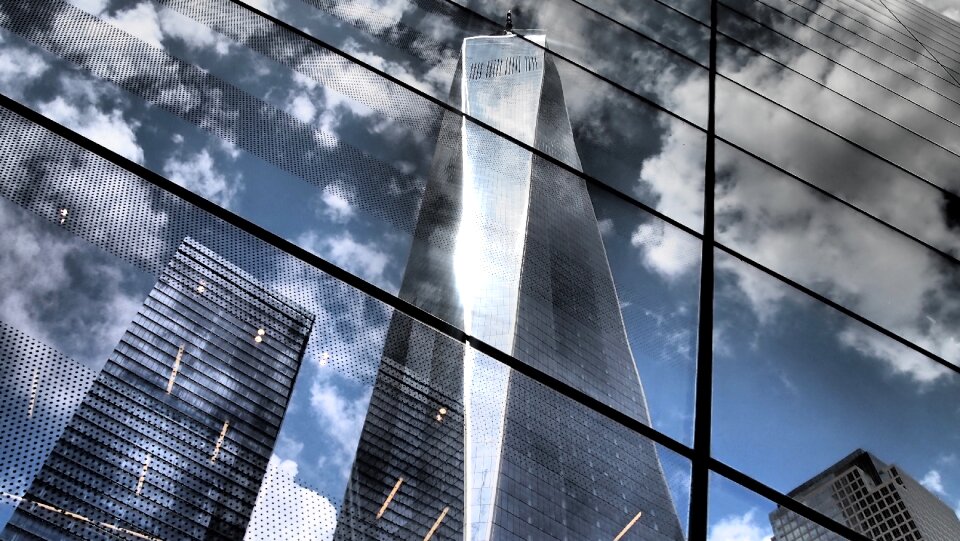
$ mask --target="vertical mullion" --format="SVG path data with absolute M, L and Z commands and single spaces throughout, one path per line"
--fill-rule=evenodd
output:
M 708 528 L 708 490 L 712 410 L 714 285 L 714 244 L 715 130 L 715 110 L 717 50 L 718 0 L 711 0 L 707 138 L 706 144 L 702 244 L 698 326 L 694 447 L 691 476 L 690 512 L 688 538 L 692 540 L 706 539 Z

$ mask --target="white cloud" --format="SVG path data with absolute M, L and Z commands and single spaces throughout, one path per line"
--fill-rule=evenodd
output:
M 0 35 L 0 87 L 4 94 L 16 98 L 20 97 L 25 88 L 41 77 L 50 67 L 44 58 L 28 50 L 13 46 L 3 41 L 2 35 Z
M 347 196 L 347 189 L 335 184 L 324 186 L 320 199 L 323 204 L 322 214 L 335 222 L 342 223 L 346 222 L 353 217 L 355 212 L 350 200 Z
M 109 0 L 67 0 L 72 4 L 81 9 L 93 15 L 98 16 L 105 10 Z
M 350 2 L 342 2 L 333 7 L 332 11 L 342 18 L 352 22 L 362 22 L 376 32 L 384 31 L 397 25 L 404 14 L 413 8 L 409 0 L 354 0 Z
M 287 111 L 302 122 L 311 122 L 314 118 L 317 112 L 316 107 L 310 97 L 306 94 L 298 93 L 290 101 L 287 106 Z
M 166 160 L 163 167 L 164 174 L 172 181 L 226 208 L 230 207 L 241 188 L 236 179 L 230 180 L 218 172 L 214 160 L 205 148 L 200 153 L 188 154 L 182 159 L 171 157 Z
M 645 160 L 641 168 L 640 182 L 652 189 L 658 197 L 656 208 L 665 214 L 694 229 L 702 229 L 704 196 L 703 194 L 704 168 L 705 159 L 702 134 L 672 117 L 664 121 L 667 134 L 662 141 L 663 147 L 659 153 Z
M 938 495 L 943 496 L 947 496 L 942 483 L 941 474 L 936 470 L 929 470 L 919 482 L 924 487 L 928 490 Z
M 732 515 L 725 517 L 712 525 L 709 530 L 708 541 L 770 541 L 772 537 L 772 532 L 766 523 L 755 517 L 755 510 L 752 509 L 743 515 Z
M 364 279 L 387 289 L 393 289 L 390 285 L 386 284 L 384 273 L 390 260 L 389 255 L 383 251 L 374 243 L 364 243 L 356 241 L 350 233 L 342 233 L 338 235 L 320 236 L 313 231 L 309 231 L 295 239 L 297 244 L 310 251 L 359 276 Z
M 257 498 L 244 539 L 254 540 L 271 539 L 290 539 L 327 541 L 333 538 L 337 522 L 337 510 L 330 500 L 317 492 L 301 485 L 296 479 L 300 467 L 294 460 L 283 460 L 272 454 Z
M 0 204 L 0 242 L 5 248 L 0 254 L 0 312 L 3 320 L 29 335 L 92 367 L 101 368 L 109 353 L 118 342 L 142 303 L 142 298 L 127 291 L 122 283 L 130 278 L 123 270 L 126 264 L 111 264 L 111 257 L 79 238 L 69 235 L 56 235 L 50 228 L 36 225 L 43 219 L 33 217 L 7 201 Z M 74 214 L 78 220 L 87 209 L 74 209 Z
M 698 267 L 700 258 L 699 241 L 682 231 L 659 220 L 639 225 L 631 236 L 631 245 L 640 250 L 645 265 L 668 279 L 676 278 Z
M 231 41 L 206 26 L 167 8 L 161 8 L 159 15 L 159 22 L 163 33 L 168 36 L 180 39 L 192 49 L 211 49 L 221 56 L 226 54 L 229 50 Z
M 310 403 L 319 420 L 322 427 L 336 442 L 342 451 L 347 451 L 352 456 L 365 420 L 370 395 L 366 394 L 355 400 L 349 400 L 342 395 L 337 386 L 327 381 L 319 379 L 312 382 L 310 390 Z
M 126 32 L 155 47 L 162 48 L 163 31 L 161 29 L 158 14 L 152 3 L 148 2 L 143 2 L 129 9 L 118 12 L 114 17 L 103 17 L 104 21 Z
M 122 112 L 116 109 L 104 112 L 94 105 L 76 105 L 65 100 L 63 96 L 58 96 L 52 101 L 39 105 L 39 111 L 45 116 L 67 127 L 131 160 L 142 163 L 144 158 L 143 149 L 139 146 L 134 130 L 140 126 L 138 122 L 126 120 Z
M 926 5 L 931 9 L 940 13 L 944 16 L 954 20 L 955 21 L 960 22 L 960 6 L 957 5 L 956 0 L 918 0 L 920 4 Z

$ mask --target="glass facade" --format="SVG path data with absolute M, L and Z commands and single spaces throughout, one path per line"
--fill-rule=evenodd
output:
M 0 3 L 0 416 L 0 539 L 542 539 L 762 541 L 796 539 L 952 539 L 960 536 L 960 402 L 960 235 L 960 11 L 939 0 L 233 0 L 17 0 Z

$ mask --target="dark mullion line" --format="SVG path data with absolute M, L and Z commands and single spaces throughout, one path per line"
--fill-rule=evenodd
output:
M 755 261 L 718 241 L 714 243 L 716 248 L 744 263 L 784 283 L 868 327 L 920 354 L 955 373 L 960 374 L 960 367 L 921 346 L 915 344 L 907 339 L 879 324 L 798 282 L 756 261 Z
M 960 42 L 955 41 L 948 36 L 938 34 L 937 27 L 928 21 L 911 17 L 909 11 L 905 13 L 901 12 L 899 16 L 891 9 L 885 5 L 884 6 L 896 19 L 898 23 L 910 32 L 909 37 L 918 42 L 921 46 L 936 63 L 943 64 L 937 56 L 938 53 L 949 58 L 954 59 L 956 55 L 960 55 Z M 929 46 L 920 41 L 916 36 L 921 36 L 933 43 Z M 910 22 L 912 26 L 908 27 L 904 22 Z
M 953 59 L 955 55 L 960 55 L 960 50 L 955 49 L 959 44 L 939 36 L 929 34 L 936 34 L 935 32 L 925 33 L 931 29 L 923 28 L 924 22 L 909 19 L 904 16 L 904 21 L 911 23 L 910 30 L 914 37 L 919 42 L 915 36 L 919 36 L 925 38 L 931 42 L 930 46 L 924 44 L 920 42 L 933 58 L 936 62 L 939 59 L 934 55 L 939 54 L 947 57 Z M 904 28 L 908 28 L 904 22 Z
M 871 44 L 927 73 L 939 79 L 952 86 L 957 86 L 954 81 L 944 77 L 911 60 L 904 57 L 869 39 L 810 10 L 804 6 L 796 4 L 799 7 L 809 12 L 813 15 L 840 29 L 854 36 L 858 39 Z M 790 15 L 785 13 L 761 0 L 753 0 L 809 29 L 830 39 L 837 42 L 841 45 L 869 58 L 869 56 L 814 28 Z M 724 4 L 727 8 L 736 9 L 731 7 Z
M 255 7 L 251 6 L 244 0 L 229 0 L 233 3 L 341 57 L 427 100 L 446 111 L 453 113 L 481 127 L 500 138 L 513 144 L 590 183 L 619 196 L 652 215 L 692 235 L 700 237 L 699 232 L 654 208 L 591 176 L 515 137 L 502 132 L 485 122 L 461 111 L 457 108 L 411 85 L 388 73 L 384 72 L 361 60 Z M 614 83 L 610 83 L 654 108 L 702 132 L 703 128 L 650 100 Z M 8 101 L 19 103 L 3 96 L 0 105 Z M 528 40 L 528 42 L 541 49 L 540 45 Z
M 927 36 L 941 44 L 945 45 L 948 43 L 956 46 L 960 46 L 960 41 L 954 41 L 951 37 L 960 40 L 960 35 L 938 23 L 947 17 L 942 15 L 938 15 L 933 18 L 928 17 L 902 5 L 897 6 L 904 19 L 909 21 L 927 25 L 937 36 Z M 885 6 L 891 13 L 895 13 L 889 6 Z M 936 38 L 943 38 L 947 43 L 938 39 Z M 942 31 L 942 34 L 936 31 Z
M 942 63 L 929 49 L 924 43 L 919 40 L 910 28 L 906 26 L 894 12 L 885 4 L 883 0 L 877 0 L 894 18 L 909 34 L 915 41 L 920 44 L 922 48 L 930 54 L 945 73 L 960 87 L 960 81 L 954 76 L 952 72 L 945 67 Z
M 844 0 L 834 0 L 840 5 L 854 12 L 862 15 L 871 21 L 879 25 L 880 29 L 843 13 L 839 9 L 828 5 L 822 0 L 814 0 L 819 4 L 827 7 L 839 13 L 843 16 L 894 40 L 915 51 L 912 46 L 902 43 L 891 35 L 886 33 L 884 30 L 890 30 L 896 34 L 908 39 L 912 39 L 909 35 L 897 28 L 895 24 L 887 21 L 882 18 L 885 14 L 879 9 L 860 0 L 854 0 L 851 2 Z M 917 52 L 923 54 L 922 50 Z
M 652 42 L 659 46 L 684 57 L 702 66 L 699 62 L 688 55 L 678 51 L 654 38 L 647 35 L 640 30 L 636 29 L 605 13 L 600 11 L 593 7 L 585 4 L 580 0 L 568 0 L 572 3 L 607 20 L 615 25 Z M 672 7 L 662 3 L 658 0 L 653 0 L 657 3 L 665 6 L 676 12 L 681 14 L 700 26 L 709 29 L 709 27 L 698 20 Z
M 267 244 L 325 273 L 364 294 L 421 323 L 430 327 L 452 339 L 468 344 L 514 370 L 571 398 L 589 408 L 603 412 L 605 416 L 638 432 L 657 443 L 688 458 L 692 455 L 690 448 L 662 434 L 654 429 L 557 379 L 553 378 L 472 336 L 457 327 L 353 274 L 289 241 L 177 184 L 133 161 L 112 151 L 0 94 L 0 105 L 53 133 L 81 147 L 180 199 Z M 691 233 L 699 238 L 699 234 Z
M 671 5 L 666 3 L 661 0 L 652 0 L 656 3 L 688 19 L 692 22 L 709 30 L 709 25 Z M 598 11 L 594 8 L 583 3 L 582 0 L 569 0 L 584 7 L 585 8 L 609 18 L 619 25 L 624 26 L 620 21 L 612 18 L 612 16 L 608 16 Z
M 817 127 L 891 166 L 916 179 L 953 198 L 960 198 L 960 196 L 945 188 L 938 185 L 901 165 L 898 164 L 852 140 L 818 123 L 762 94 L 718 72 L 718 76 L 750 93 L 755 95 L 794 115 L 803 121 Z
M 761 51 L 747 44 L 732 36 L 723 33 L 724 37 L 749 50 L 765 58 L 800 77 L 808 80 L 828 91 L 878 117 L 883 119 L 900 128 L 922 139 L 932 145 L 938 147 L 960 159 L 960 154 L 953 150 L 948 148 L 924 135 L 891 119 L 867 106 L 841 93 L 806 75 L 797 71 L 776 59 L 769 57 Z M 952 124 L 957 125 L 954 121 L 946 120 Z M 758 94 L 761 92 L 754 90 Z M 730 79 L 728 76 L 723 77 Z M 806 115 L 802 115 L 806 119 Z
M 942 44 L 935 38 L 921 32 L 917 29 L 913 28 L 914 35 L 919 37 L 915 39 L 922 44 L 928 50 L 935 60 L 944 70 L 950 77 L 956 79 L 955 73 L 960 69 L 960 61 L 956 60 L 954 55 L 960 58 L 960 52 Z M 955 67 L 949 67 L 945 64 L 943 59 L 949 59 L 951 62 L 946 62 L 952 66 L 952 62 L 959 65 Z M 920 37 L 926 39 L 928 43 L 924 43 L 920 41 Z M 938 44 L 941 47 L 946 50 L 937 47 Z
M 432 314 L 395 296 L 277 235 L 221 207 L 133 161 L 51 120 L 0 93 L 0 105 L 28 120 L 140 178 L 180 199 L 292 257 L 325 273 L 362 293 L 423 324 L 450 338 L 471 346 L 511 369 L 596 412 L 616 423 L 691 461 L 696 461 L 693 449 L 626 414 L 472 336 Z M 812 511 L 794 500 L 755 480 L 733 468 L 710 458 L 708 467 L 722 473 L 744 486 L 826 528 L 845 531 L 845 527 L 829 518 Z M 776 278 L 780 275 L 730 250 L 724 249 L 742 261 Z M 815 298 L 823 297 L 781 277 L 783 282 Z M 867 320 L 830 301 L 824 302 L 862 321 Z M 880 327 L 881 332 L 900 342 L 907 341 Z M 960 368 L 947 364 L 953 370 L 960 373 Z
M 915 49 L 910 45 L 902 42 L 893 35 L 887 34 L 882 28 L 877 28 L 844 13 L 838 9 L 826 4 L 821 0 L 814 0 L 820 5 L 830 9 L 841 16 L 852 21 L 861 26 L 877 33 L 901 45 L 922 55 L 927 56 L 931 60 L 936 60 L 924 54 L 924 51 Z M 864 16 L 882 27 L 902 36 L 905 38 L 913 39 L 910 35 L 892 27 L 889 23 L 885 22 L 853 5 L 848 3 L 843 0 L 837 0 L 837 2 L 849 9 Z
M 771 6 L 756 0 L 763 5 L 792 20 L 806 29 L 819 35 L 828 40 L 834 42 L 839 46 L 856 54 L 912 82 L 950 102 L 960 105 L 957 100 L 942 93 L 938 90 L 932 88 L 914 78 L 880 62 L 874 58 L 842 42 L 831 36 L 809 26 L 799 20 L 795 19 Z M 776 29 L 771 27 L 734 7 L 724 4 L 724 8 L 763 27 L 767 30 L 776 34 L 838 65 L 843 66 L 824 54 L 810 48 Z M 913 64 L 918 68 L 924 71 L 948 84 L 952 83 L 922 67 Z M 844 66 L 848 70 L 872 81 L 873 80 L 848 67 Z M 886 87 L 874 81 L 878 85 Z
M 857 76 L 911 103 L 937 117 L 960 128 L 960 123 L 945 117 L 939 113 L 931 110 L 926 106 L 916 102 L 866 75 L 861 73 L 810 47 L 788 36 L 745 13 L 724 4 L 724 8 L 742 18 L 750 21 L 770 32 L 826 60 L 832 64 Z M 880 67 L 888 70 L 932 93 L 959 106 L 960 102 L 935 90 L 912 78 L 880 63 L 876 60 L 839 42 L 835 43 L 873 62 L 877 63 Z M 725 33 L 723 33 L 725 37 L 736 41 L 778 63 L 783 63 Z M 837 41 L 829 36 L 821 34 L 825 38 Z M 811 31 L 820 33 L 814 29 L 807 27 Z
M 707 539 L 709 532 L 709 460 L 711 456 L 712 420 L 714 305 L 715 273 L 715 195 L 716 173 L 715 162 L 717 49 L 718 43 L 719 0 L 711 0 L 711 18 L 709 52 L 708 120 L 705 165 L 703 216 L 703 236 L 701 247 L 700 285 L 698 303 L 697 355 L 695 383 L 693 459 L 691 467 L 689 539 Z
M 816 511 L 794 499 L 760 482 L 732 467 L 711 457 L 708 462 L 708 466 L 712 471 L 761 496 L 815 523 L 836 533 L 843 535 L 846 539 L 854 541 L 874 541 L 865 535 Z
M 899 5 L 906 9 L 912 9 L 916 11 L 921 11 L 933 16 L 938 21 L 946 23 L 946 26 L 940 25 L 940 27 L 955 34 L 953 34 L 960 38 L 960 23 L 942 14 L 931 9 L 924 5 L 917 2 L 900 2 Z
M 698 61 L 671 47 L 598 11 L 575 0 L 570 1 L 575 4 L 579 5 L 609 20 L 640 37 L 705 69 L 708 68 Z M 552 55 L 580 68 L 585 71 L 613 84 L 620 86 L 619 84 L 609 80 L 604 76 L 556 52 L 529 39 L 525 36 L 517 34 L 522 39 L 538 48 L 548 52 Z M 496 26 L 502 26 L 502 21 L 496 21 L 459 3 L 459 0 L 442 0 L 472 16 Z
M 909 17 L 909 12 L 900 12 L 897 17 L 902 17 L 902 21 L 911 23 L 911 33 L 922 36 L 927 38 L 944 49 L 944 51 L 937 51 L 946 54 L 955 53 L 960 53 L 957 47 L 960 47 L 960 42 L 953 40 L 954 36 L 947 34 L 945 30 L 936 26 L 931 22 L 926 20 Z M 892 8 L 890 13 L 895 13 Z
M 770 161 L 735 143 L 717 135 L 716 138 L 729 146 L 788 177 L 814 190 L 820 194 L 840 204 L 905 237 L 942 257 L 950 264 L 960 266 L 960 258 L 944 251 L 884 220 L 859 207 L 855 204 L 842 198 L 823 188 L 814 184 Z

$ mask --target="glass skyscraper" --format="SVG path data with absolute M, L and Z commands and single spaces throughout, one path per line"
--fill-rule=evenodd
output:
M 193 240 L 186 238 L 73 415 L 27 492 L 19 498 L 19 506 L 0 536 L 4 539 L 108 538 L 112 535 L 145 539 L 242 539 L 300 366 L 313 317 Z
M 381 368 L 354 468 L 354 487 L 348 489 L 341 528 L 345 540 L 358 528 L 359 514 L 393 536 L 428 530 L 443 506 L 434 491 L 443 495 L 450 506 L 443 517 L 451 532 L 463 528 L 467 539 L 590 538 L 595 531 L 617 532 L 642 510 L 649 515 L 635 527 L 642 539 L 682 539 L 681 529 L 653 443 L 596 423 L 524 377 L 512 377 L 508 368 L 478 357 L 469 346 L 460 358 L 415 359 L 431 349 L 399 324 L 392 324 L 384 357 L 401 365 L 433 361 L 435 367 L 426 381 L 441 418 L 423 415 L 413 420 L 387 414 L 393 402 L 414 400 L 424 391 L 400 384 L 392 370 Z M 574 175 L 473 123 L 448 113 L 444 119 L 400 297 L 439 316 L 492 345 L 649 425 L 643 391 L 630 350 L 597 220 L 584 182 Z M 541 31 L 506 31 L 501 35 L 465 38 L 450 97 L 472 117 L 530 145 L 551 149 L 565 164 L 580 169 L 557 67 L 542 48 L 547 38 Z M 388 488 L 401 478 L 421 491 L 416 509 L 376 516 Z M 404 460 L 410 450 L 396 444 L 398 433 L 417 434 L 421 442 L 442 436 L 449 453 Z M 463 463 L 463 477 L 438 466 Z M 383 475 L 384 461 L 394 474 Z

